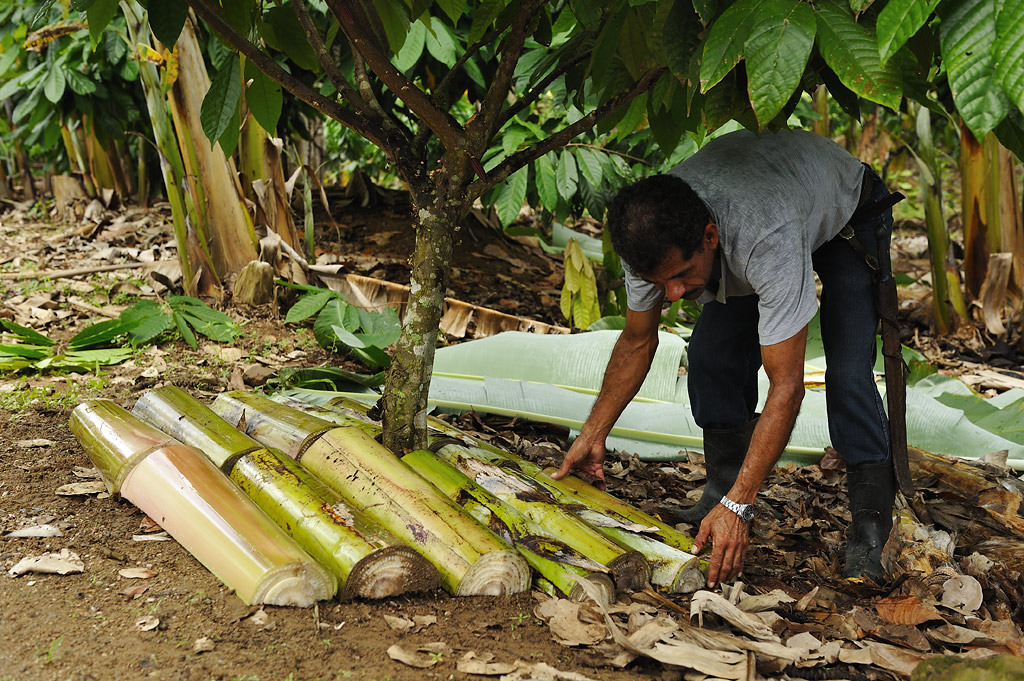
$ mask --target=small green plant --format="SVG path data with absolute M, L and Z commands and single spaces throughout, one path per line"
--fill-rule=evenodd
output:
M 347 351 L 368 367 L 376 370 L 390 365 L 390 358 L 384 349 L 398 340 L 401 333 L 401 324 L 396 311 L 390 307 L 381 312 L 371 311 L 351 305 L 344 297 L 333 291 L 312 287 L 301 286 L 306 292 L 292 307 L 286 315 L 286 322 L 295 323 L 317 315 L 312 329 L 318 345 L 332 352 Z
M 164 302 L 149 300 L 141 300 L 122 312 L 119 319 L 125 322 L 134 324 L 129 334 L 131 342 L 136 346 L 153 340 L 166 331 L 176 329 L 188 345 L 194 349 L 198 347 L 196 333 L 217 342 L 232 342 L 238 333 L 238 327 L 227 314 L 212 309 L 200 300 L 195 297 L 172 295 Z
M 37 654 L 40 656 L 45 656 L 44 663 L 48 664 L 52 662 L 55 655 L 61 644 L 63 636 L 61 635 L 51 640 L 47 649 L 39 651 Z

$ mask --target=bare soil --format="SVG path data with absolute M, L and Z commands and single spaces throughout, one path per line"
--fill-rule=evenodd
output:
M 594 666 L 588 650 L 556 644 L 547 626 L 534 616 L 535 596 L 529 593 L 509 597 L 454 599 L 441 591 L 382 602 L 322 603 L 314 610 L 265 607 L 247 607 L 175 541 L 133 541 L 150 528 L 144 515 L 127 501 L 102 495 L 56 496 L 57 487 L 79 481 L 74 469 L 92 465 L 66 426 L 71 408 L 82 398 L 107 397 L 129 407 L 143 390 L 166 383 L 177 384 L 204 400 L 230 387 L 263 382 L 268 372 L 245 373 L 254 365 L 278 368 L 341 363 L 316 346 L 309 331 L 283 325 L 283 308 L 226 308 L 244 325 L 244 336 L 232 347 L 204 342 L 197 351 L 176 340 L 139 353 L 131 362 L 90 374 L 0 375 L 0 393 L 7 408 L 0 416 L 0 535 L 42 521 L 58 526 L 63 537 L 0 539 L 0 680 L 243 679 L 252 681 L 478 679 L 456 669 L 457 660 L 466 653 L 492 654 L 496 662 L 539 662 L 595 680 L 680 679 L 680 671 L 640 659 L 624 669 Z M 563 323 L 556 309 L 561 273 L 559 261 L 476 222 L 461 230 L 450 294 L 464 300 L 553 323 Z M 147 226 L 121 231 L 111 222 L 124 212 L 107 213 L 102 226 L 88 236 L 76 235 L 82 224 L 16 211 L 0 217 L 0 265 L 5 269 L 68 269 L 95 259 L 102 247 L 158 249 L 157 257 L 174 258 L 164 214 L 156 210 Z M 339 212 L 341 231 L 325 230 L 319 243 L 343 262 L 377 261 L 360 273 L 407 282 L 406 260 L 411 244 L 408 216 L 399 209 L 375 208 Z M 806 540 L 754 537 L 748 579 L 766 590 L 778 586 L 795 593 L 831 583 L 837 601 L 848 605 L 857 595 L 845 593 L 834 571 L 840 557 L 834 536 Z M 117 292 L 145 288 L 150 282 L 127 270 L 75 280 L 0 282 L 0 308 L 10 317 L 19 295 L 52 295 L 50 311 L 72 310 L 75 314 L 37 326 L 57 338 L 68 338 L 91 315 L 67 303 L 72 296 L 109 311 L 126 302 Z M 460 424 L 501 440 L 514 450 L 530 456 L 565 445 L 564 431 L 520 422 L 466 418 Z M 671 467 L 646 467 L 621 460 L 612 486 L 636 501 L 651 495 L 680 497 L 701 484 L 700 476 L 674 477 L 669 492 L 658 482 Z M 80 575 L 28 574 L 15 578 L 5 574 L 19 559 L 63 549 L 78 553 L 85 565 Z M 417 669 L 392 660 L 385 651 L 396 643 L 411 649 L 434 641 L 448 645 L 430 669 Z M 392 629 L 383 616 L 434 616 L 436 621 L 404 634 Z M 149 567 L 156 575 L 142 580 L 121 577 L 119 569 Z M 815 555 L 820 575 L 808 569 L 786 577 L 787 568 L 806 566 Z M 781 544 L 787 548 L 786 564 L 771 565 Z M 1010 352 L 1011 374 L 1019 370 L 1019 357 Z M 870 678 L 893 678 L 887 673 L 868 669 Z M 229 347 L 242 349 L 241 357 L 224 351 Z M 202 638 L 210 650 L 195 650 Z

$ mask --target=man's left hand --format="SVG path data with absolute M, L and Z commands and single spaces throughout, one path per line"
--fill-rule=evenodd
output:
M 749 526 L 737 515 L 719 503 L 710 511 L 701 523 L 700 528 L 693 545 L 694 552 L 699 552 L 710 538 L 713 547 L 711 559 L 708 570 L 708 586 L 713 587 L 721 580 L 730 581 L 742 572 L 749 539 Z

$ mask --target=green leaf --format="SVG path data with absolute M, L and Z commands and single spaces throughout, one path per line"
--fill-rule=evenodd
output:
M 723 12 L 711 27 L 704 48 L 700 71 L 701 92 L 706 93 L 737 65 L 744 55 L 744 47 L 752 25 L 756 18 L 763 0 L 740 0 Z
M 182 315 L 175 311 L 176 312 L 172 312 L 172 318 L 174 323 L 185 342 L 193 349 L 197 349 L 197 341 L 195 336 Z
M 925 23 L 938 4 L 939 0 L 890 0 L 879 12 L 876 25 L 878 47 L 882 65 L 885 65 L 888 61 Z
M 318 72 L 320 68 L 319 61 L 292 7 L 288 4 L 273 7 L 265 12 L 263 21 L 259 22 L 259 32 L 271 47 L 287 54 L 290 59 L 303 69 L 314 72 Z
M 229 342 L 235 339 L 236 329 L 232 326 L 218 322 L 213 322 L 199 318 L 185 311 L 179 314 L 198 333 L 212 340 L 219 342 Z
M 369 344 L 385 347 L 397 341 L 401 334 L 401 324 L 396 311 L 392 308 L 385 308 L 380 312 L 372 311 L 351 306 L 349 307 L 357 312 L 361 328 L 363 332 L 360 337 Z M 353 328 L 346 324 L 346 328 Z
M 245 82 L 251 82 L 246 91 L 246 101 L 253 116 L 264 130 L 273 135 L 282 111 L 283 95 L 281 86 L 264 73 L 251 62 L 247 60 L 245 67 Z
M 1002 145 L 1007 148 L 1016 155 L 1017 159 L 1024 159 L 1024 119 L 1019 112 L 1012 112 L 993 130 Z
M 556 185 L 560 196 L 568 201 L 575 194 L 578 184 L 578 175 L 576 163 L 572 153 L 568 150 L 563 150 L 560 159 L 557 169 L 556 180 Z
M 426 37 L 428 31 L 422 21 L 417 21 L 411 25 L 402 48 L 394 58 L 393 63 L 397 69 L 403 72 L 407 71 L 415 65 L 422 55 L 424 49 Z
M 810 6 L 801 0 L 766 0 L 762 5 L 746 43 L 745 53 L 750 101 L 759 122 L 764 125 L 773 119 L 787 102 L 799 84 L 814 42 L 816 23 L 814 13 Z
M 74 93 L 81 95 L 89 95 L 95 93 L 97 89 L 96 83 L 86 75 L 74 69 L 71 69 L 66 72 L 67 84 Z
M 97 45 L 104 30 L 116 13 L 119 5 L 119 0 L 96 0 L 88 7 L 87 14 L 87 21 L 90 35 L 93 45 Z
M 241 91 L 239 59 L 232 55 L 227 59 L 227 63 L 217 72 L 203 101 L 200 116 L 203 129 L 212 146 L 224 135 L 238 110 Z
M 32 344 L 43 346 L 52 346 L 56 343 L 44 335 L 30 328 L 5 320 L 0 320 L 0 324 L 12 334 Z
M 646 92 L 641 94 L 632 100 L 629 105 L 626 113 L 622 118 L 616 127 L 617 129 L 616 139 L 620 140 L 624 139 L 635 131 L 643 122 L 647 107 L 648 96 Z
M 671 73 L 677 77 L 685 77 L 688 71 L 690 60 L 698 46 L 703 29 L 699 16 L 685 0 L 676 0 L 667 18 L 663 31 L 663 49 L 666 63 Z
M 996 77 L 992 49 L 996 41 L 996 15 L 993 0 L 956 0 L 941 5 L 940 39 L 942 58 L 955 104 L 965 123 L 980 141 L 985 135 L 1002 121 L 1009 109 L 1009 103 Z
M 442 63 L 449 67 L 453 67 L 457 59 L 457 51 L 456 40 L 447 26 L 439 18 L 431 17 L 429 29 L 425 35 L 425 45 L 429 54 Z
M 66 81 L 63 64 L 54 64 L 47 72 L 43 82 L 44 93 L 47 99 L 52 103 L 56 103 L 60 100 L 64 93 L 66 85 Z
M 112 341 L 118 337 L 130 332 L 142 319 L 126 320 L 118 318 L 100 322 L 85 328 L 68 341 L 68 349 L 73 350 L 81 350 Z
M 594 82 L 599 83 L 604 81 L 611 67 L 619 58 L 618 52 L 619 39 L 625 19 L 627 7 L 623 6 L 604 22 L 594 46 L 590 64 L 590 73 Z
M 861 97 L 897 110 L 903 97 L 898 74 L 889 65 L 883 67 L 880 61 L 876 39 L 869 30 L 857 23 L 849 13 L 832 0 L 826 0 L 815 6 L 819 49 L 826 62 L 844 85 Z
M 634 80 L 638 80 L 648 68 L 652 67 L 652 56 L 656 54 L 660 56 L 661 50 L 654 52 L 649 44 L 650 32 L 653 23 L 653 15 L 649 7 L 632 7 L 626 14 L 618 39 L 618 53 L 630 75 Z
M 289 310 L 285 319 L 285 323 L 293 323 L 307 319 L 318 312 L 327 302 L 336 297 L 335 293 L 329 290 L 325 290 L 320 292 L 306 295 L 299 299 Z
M 504 2 L 501 0 L 483 0 L 479 8 L 474 12 L 471 26 L 467 41 L 468 45 L 472 45 L 479 41 L 493 25 L 495 19 L 500 15 L 504 8 Z
M 374 0 L 373 4 L 383 25 L 392 53 L 398 53 L 404 44 L 410 29 L 410 21 L 401 4 L 393 0 Z
M 996 58 L 995 69 L 995 77 L 1001 84 L 1006 94 L 1015 105 L 1019 111 L 1024 111 L 1024 4 L 1018 0 L 1006 0 L 996 16 L 996 43 L 992 51 Z M 1022 158 L 1019 153 L 1017 158 Z
M 152 0 L 148 5 L 148 13 L 150 27 L 153 33 L 160 42 L 164 44 L 167 49 L 173 49 L 183 27 L 189 11 L 189 7 L 185 0 Z
M 111 348 L 107 349 L 70 351 L 62 357 L 55 357 L 48 365 L 54 368 L 78 368 L 88 370 L 98 365 L 102 366 L 118 364 L 127 360 L 134 354 L 134 350 L 125 348 Z
M 14 345 L 0 344 L 0 353 L 36 360 L 44 358 L 52 352 L 52 348 L 34 345 Z
M 315 338 L 320 346 L 329 351 L 334 351 L 337 346 L 337 336 L 333 330 L 333 326 L 339 326 L 351 332 L 355 330 L 346 324 L 345 315 L 345 309 L 350 305 L 336 298 L 327 302 L 315 320 L 313 329 Z
M 224 313 L 217 310 L 212 309 L 201 300 L 195 297 L 172 295 L 167 299 L 171 306 L 179 311 L 186 312 L 204 321 L 233 325 L 231 317 Z
M 504 183 L 504 187 L 499 196 L 495 205 L 500 221 L 506 226 L 514 222 L 518 216 L 526 197 L 528 181 L 528 173 L 527 169 L 521 169 L 507 178 Z
M 558 191 L 555 166 L 553 161 L 554 153 L 549 152 L 534 162 L 534 176 L 539 198 L 544 207 L 550 212 L 554 212 L 558 202 Z
M 575 147 L 577 163 L 580 171 L 585 178 L 589 181 L 592 186 L 596 188 L 601 186 L 604 173 L 604 155 L 600 152 L 594 150 L 587 147 Z
M 454 24 L 457 24 L 463 13 L 466 7 L 466 0 L 437 0 L 437 3 Z

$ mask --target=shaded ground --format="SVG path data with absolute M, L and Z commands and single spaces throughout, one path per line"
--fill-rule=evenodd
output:
M 547 625 L 534 616 L 535 596 L 453 599 L 439 592 L 380 603 L 322 603 L 315 611 L 247 607 L 174 541 L 134 541 L 150 529 L 143 514 L 126 501 L 89 495 L 56 496 L 58 486 L 81 481 L 74 472 L 91 465 L 66 426 L 69 412 L 79 400 L 102 395 L 129 407 L 145 388 L 174 383 L 204 400 L 230 387 L 260 383 L 281 367 L 339 363 L 317 347 L 309 330 L 284 327 L 282 310 L 265 307 L 227 310 L 244 328 L 244 336 L 233 347 L 204 342 L 196 352 L 176 340 L 140 352 L 130 363 L 91 374 L 0 376 L 0 534 L 44 522 L 60 527 L 64 536 L 45 538 L 0 538 L 0 567 L 5 571 L 25 556 L 69 549 L 80 555 L 85 567 L 82 574 L 0 577 L 0 679 L 241 679 L 261 681 L 312 679 L 480 679 L 457 670 L 456 661 L 466 653 L 493 654 L 495 661 L 537 663 L 603 680 L 683 678 L 679 671 L 642 658 L 623 670 L 608 667 L 585 647 L 570 648 L 555 643 Z M 829 512 L 809 512 L 808 490 L 834 489 L 839 474 L 810 467 L 777 471 L 767 483 L 776 518 L 757 531 L 746 577 L 762 593 L 778 587 L 797 597 L 813 592 L 804 629 L 879 593 L 850 589 L 835 574 L 843 541 Z M 51 222 L 47 215 L 21 212 L 0 216 L 0 269 L 7 272 L 74 268 L 83 264 L 174 256 L 162 214 L 115 212 L 104 215 L 98 228 L 88 222 Z M 462 228 L 450 294 L 463 300 L 552 323 L 563 323 L 556 308 L 561 278 L 559 261 L 476 223 Z M 87 318 L 116 313 L 135 294 L 151 295 L 157 284 L 140 270 L 128 269 L 73 279 L 2 281 L 0 315 L 35 314 L 36 326 L 56 338 L 68 338 Z M 319 242 L 361 273 L 400 282 L 407 282 L 408 220 L 399 207 L 377 206 L 339 213 L 340 231 L 328 230 Z M 645 465 L 625 458 L 611 465 L 613 490 L 639 503 L 645 498 L 684 498 L 702 485 L 702 475 L 687 465 Z M 468 417 L 460 423 L 524 455 L 552 462 L 565 443 L 565 433 L 545 426 Z M 395 643 L 414 648 L 434 641 L 448 645 L 431 669 L 414 669 L 388 658 L 386 650 Z M 403 634 L 391 628 L 383 616 L 433 616 L 437 621 Z M 1012 379 L 1019 376 L 1020 356 L 1007 348 L 994 367 Z M 838 666 L 853 678 L 894 678 L 894 673 L 881 668 Z M 949 343 L 930 352 L 945 352 L 952 368 L 973 348 Z M 156 574 L 142 580 L 121 577 L 119 569 L 146 567 Z M 803 528 L 786 525 L 788 505 L 809 520 Z M 205 638 L 212 649 L 196 652 L 196 642 Z M 793 488 L 788 499 L 777 490 Z

